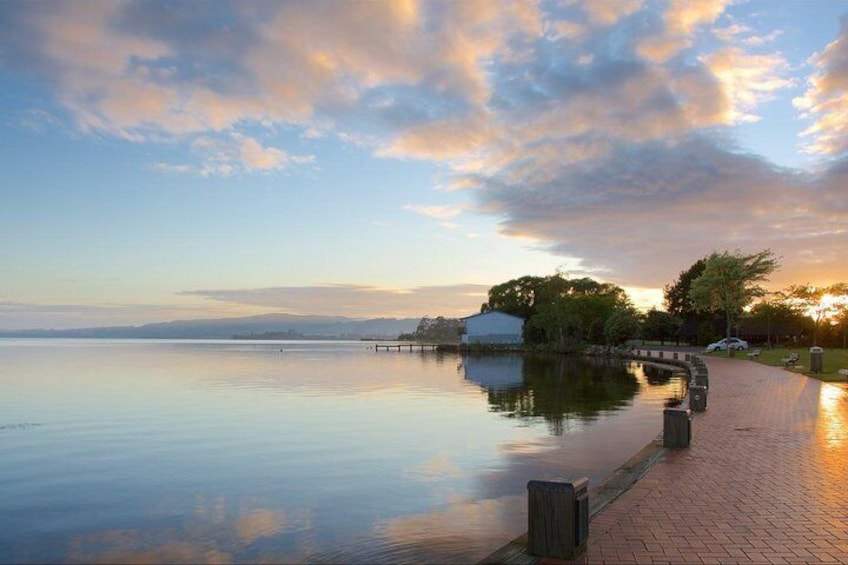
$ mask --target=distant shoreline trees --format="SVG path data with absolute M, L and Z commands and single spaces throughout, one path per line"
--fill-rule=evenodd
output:
M 775 343 L 798 345 L 806 343 L 848 346 L 848 283 L 838 283 L 822 287 L 795 284 L 782 291 L 770 293 L 761 285 L 781 265 L 770 249 L 752 253 L 722 251 L 699 259 L 664 288 L 665 311 L 654 309 L 642 314 L 635 309 L 624 290 L 615 284 L 599 282 L 590 278 L 569 278 L 559 273 L 548 276 L 523 276 L 490 287 L 487 301 L 481 305 L 481 312 L 496 310 L 524 318 L 524 344 L 560 351 L 576 351 L 586 345 L 618 345 L 633 339 L 684 342 L 694 345 L 705 345 L 721 337 L 741 337 L 769 346 Z
M 425 315 L 420 321 L 415 331 L 407 334 L 401 334 L 397 339 L 401 341 L 409 341 L 424 342 L 440 344 L 448 344 L 459 343 L 461 340 L 461 334 L 465 325 L 463 319 L 449 318 L 441 316 L 433 318 Z
M 616 285 L 608 283 L 601 283 L 590 278 L 569 279 L 558 273 L 547 277 L 527 276 L 505 282 L 491 288 L 488 295 L 488 301 L 481 306 L 481 312 L 496 310 L 517 316 L 525 319 L 524 340 L 527 345 L 545 345 L 561 350 L 569 350 L 588 343 L 617 345 L 638 336 L 640 316 L 631 303 L 625 291 Z

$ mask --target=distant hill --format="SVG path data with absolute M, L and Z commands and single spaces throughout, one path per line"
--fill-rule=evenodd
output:
M 98 327 L 71 329 L 0 330 L 0 337 L 45 337 L 100 338 L 177 339 L 229 339 L 234 337 L 263 339 L 275 334 L 297 336 L 301 339 L 396 339 L 400 334 L 414 331 L 420 319 L 412 318 L 400 319 L 392 318 L 358 319 L 335 316 L 304 316 L 285 314 L 267 314 L 247 317 L 172 321 L 135 326 Z

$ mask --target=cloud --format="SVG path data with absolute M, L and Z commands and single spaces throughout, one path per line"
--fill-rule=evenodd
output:
M 690 263 L 716 249 L 772 247 L 786 258 L 784 273 L 836 277 L 832 249 L 845 243 L 845 206 L 839 196 L 839 183 L 846 178 L 836 159 L 816 175 L 781 169 L 735 145 L 732 127 L 762 119 L 762 106 L 794 85 L 789 62 L 778 50 L 763 54 L 756 49 L 779 39 L 781 30 L 753 29 L 752 21 L 732 17 L 730 0 L 647 2 L 616 0 L 576 2 L 362 2 L 216 3 L 214 10 L 194 11 L 189 5 L 152 2 L 102 2 L 24 3 L 8 6 L 3 58 L 49 80 L 59 103 L 79 130 L 141 142 L 175 141 L 189 147 L 193 162 L 152 164 L 160 171 L 223 175 L 263 173 L 313 165 L 318 158 L 305 150 L 293 150 L 280 132 L 294 132 L 305 145 L 316 139 L 333 139 L 370 149 L 376 157 L 430 160 L 441 166 L 440 185 L 469 195 L 464 211 L 492 215 L 505 235 L 530 238 L 553 253 L 580 261 L 583 269 L 612 277 L 612 282 L 647 287 L 665 284 Z M 839 159 L 845 153 L 848 130 L 848 23 L 838 37 L 809 61 L 814 72 L 795 104 L 812 123 L 804 133 L 807 152 Z M 257 289 L 242 291 L 192 291 L 197 296 L 298 311 L 304 300 L 358 314 L 378 303 L 384 312 L 420 313 L 396 291 L 364 286 Z M 441 218 L 459 218 L 448 208 L 410 205 L 406 209 Z M 405 292 L 406 300 L 433 295 L 424 287 Z M 470 302 L 445 304 L 445 314 L 469 308 Z
M 592 23 L 608 26 L 613 25 L 621 19 L 626 17 L 635 12 L 642 6 L 642 0 L 592 0 L 594 1 L 584 3 L 582 7 Z
M 520 57 L 526 41 L 541 33 L 538 11 L 533 3 L 472 1 L 457 3 L 421 2 L 366 2 L 346 4 L 342 10 L 335 2 L 263 4 L 218 3 L 214 9 L 197 12 L 184 6 L 155 2 L 72 1 L 48 8 L 38 4 L 12 9 L 10 20 L 27 31 L 9 42 L 33 68 L 54 83 L 57 96 L 79 129 L 139 142 L 244 135 L 247 127 L 283 125 L 302 129 L 306 133 L 330 129 L 356 136 L 372 130 L 398 137 L 401 146 L 427 140 L 452 125 L 432 126 L 484 105 L 491 94 L 485 62 L 496 57 Z M 209 173 L 229 173 L 238 168 L 257 171 L 275 168 L 287 161 L 285 149 L 257 139 L 243 141 L 240 164 L 206 164 L 200 168 Z M 41 41 L 26 41 L 25 36 L 39 37 Z
M 217 301 L 267 308 L 283 313 L 311 315 L 339 315 L 364 318 L 381 317 L 419 317 L 423 315 L 458 317 L 466 316 L 479 311 L 480 305 L 487 300 L 487 295 L 490 285 L 470 284 L 443 286 L 428 286 L 394 289 L 365 285 L 333 285 L 221 290 L 192 290 L 179 293 L 184 296 L 195 296 Z M 438 310 L 433 312 L 434 304 Z
M 462 213 L 461 209 L 454 207 L 442 205 L 431 205 L 427 206 L 423 205 L 414 205 L 410 204 L 403 207 L 406 209 L 431 218 L 444 220 L 455 217 Z
M 702 59 L 711 73 L 723 84 L 725 92 L 730 99 L 730 110 L 729 121 L 733 123 L 758 121 L 760 117 L 752 113 L 760 104 L 774 99 L 775 93 L 793 85 L 793 80 L 784 78 L 788 71 L 788 63 L 780 54 L 758 55 L 745 53 L 740 48 L 728 47 L 708 54 Z
M 784 258 L 785 268 L 772 280 L 777 284 L 817 277 L 839 278 L 842 268 L 833 251 L 848 243 L 848 235 L 843 227 L 845 205 L 837 203 L 836 188 L 841 176 L 813 177 L 775 168 L 762 158 L 734 151 L 719 140 L 697 135 L 672 143 L 656 141 L 615 145 L 606 157 L 582 166 L 562 168 L 548 183 L 506 184 L 480 194 L 480 205 L 490 213 L 504 218 L 500 228 L 511 236 L 529 236 L 548 243 L 550 251 L 559 255 L 583 257 L 587 267 L 602 267 L 603 278 L 622 284 L 649 287 L 663 286 L 683 267 L 717 249 L 745 248 L 754 250 L 770 247 Z
M 823 51 L 812 56 L 809 61 L 814 70 L 813 74 L 809 77 L 805 93 L 793 101 L 794 105 L 803 112 L 803 117 L 814 121 L 801 135 L 808 139 L 803 149 L 810 154 L 828 156 L 843 155 L 848 147 L 848 17 L 841 20 L 841 30 L 838 38 L 827 45 Z
M 710 24 L 717 20 L 731 0 L 709 0 L 694 2 L 687 0 L 669 0 L 667 8 L 662 17 L 662 30 L 646 37 L 637 43 L 637 52 L 646 59 L 655 63 L 663 63 L 684 49 L 692 45 L 692 36 L 698 27 Z

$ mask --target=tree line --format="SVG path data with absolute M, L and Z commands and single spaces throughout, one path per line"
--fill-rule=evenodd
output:
M 762 285 L 780 265 L 770 249 L 753 253 L 717 251 L 698 260 L 664 288 L 664 310 L 652 309 L 645 313 L 638 312 L 622 287 L 587 277 L 571 278 L 561 273 L 547 276 L 523 276 L 491 287 L 480 311 L 501 311 L 524 319 L 524 344 L 563 351 L 580 349 L 588 344 L 615 346 L 637 339 L 704 345 L 724 337 L 741 337 L 760 345 L 816 345 L 845 347 L 848 343 L 848 283 L 839 283 L 819 287 L 808 284 L 794 285 L 776 292 L 769 292 Z M 440 317 L 423 317 L 415 332 L 400 338 L 444 343 L 459 341 L 464 327 L 463 320 Z
M 734 335 L 765 346 L 777 345 L 846 347 L 848 340 L 848 283 L 836 283 L 828 285 L 796 284 L 776 291 L 768 292 L 758 284 L 780 266 L 769 249 L 752 255 L 716 253 L 697 261 L 664 288 L 664 311 L 651 310 L 647 314 L 643 333 L 644 339 L 684 339 L 691 343 L 704 344 L 718 339 L 720 335 Z M 722 280 L 719 266 L 729 258 L 741 264 L 745 283 L 740 287 Z M 705 281 L 717 288 L 729 287 L 730 293 L 722 299 L 704 288 Z
M 544 277 L 526 276 L 491 287 L 488 294 L 488 301 L 482 305 L 481 312 L 496 310 L 508 313 L 525 319 L 524 340 L 526 345 L 547 345 L 559 349 L 571 349 L 586 343 L 602 343 L 619 344 L 638 335 L 640 316 L 623 289 L 611 283 L 602 283 L 586 277 L 570 279 L 559 273 Z

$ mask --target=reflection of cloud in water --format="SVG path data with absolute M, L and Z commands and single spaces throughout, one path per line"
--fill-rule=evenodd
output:
M 555 444 L 549 440 L 529 440 L 525 441 L 509 441 L 502 443 L 499 447 L 499 452 L 508 456 L 518 456 L 538 454 L 549 451 L 555 448 Z
M 289 521 L 285 513 L 281 511 L 274 511 L 267 509 L 258 509 L 239 517 L 234 524 L 238 537 L 242 542 L 249 543 L 262 537 L 273 536 L 289 529 Z
M 207 499 L 200 497 L 195 498 L 197 505 L 193 512 L 179 521 L 169 521 L 160 528 L 107 530 L 79 536 L 71 540 L 67 560 L 71 562 L 106 563 L 199 563 L 225 564 L 246 561 L 291 562 L 302 561 L 305 547 L 291 547 L 309 540 L 285 540 L 279 536 L 311 528 L 311 516 L 308 510 L 285 511 L 253 506 L 257 501 L 251 499 L 234 501 L 221 496 Z M 273 538 L 273 543 L 262 543 Z
M 130 530 L 111 530 L 77 538 L 71 542 L 68 561 L 101 564 L 134 564 L 163 563 L 186 564 L 202 563 L 215 564 L 233 564 L 233 557 L 230 553 L 209 547 L 209 543 L 188 541 L 158 541 L 158 542 L 139 532 Z
M 393 553 L 383 558 L 393 561 L 413 561 L 426 563 L 463 562 L 473 562 L 481 559 L 512 538 L 503 538 L 505 529 L 514 532 L 514 537 L 522 533 L 526 524 L 523 518 L 516 520 L 515 509 L 525 504 L 525 497 L 520 495 L 503 497 L 496 499 L 476 500 L 464 498 L 451 500 L 445 509 L 428 513 L 405 516 L 376 522 L 375 534 L 384 541 L 385 545 L 394 547 Z
M 465 474 L 460 466 L 453 461 L 450 452 L 442 451 L 421 465 L 413 467 L 407 469 L 407 471 L 418 479 L 425 482 L 432 482 L 442 480 L 445 478 L 462 478 Z

